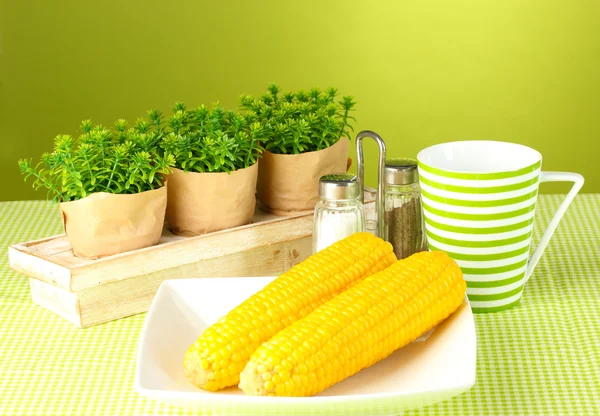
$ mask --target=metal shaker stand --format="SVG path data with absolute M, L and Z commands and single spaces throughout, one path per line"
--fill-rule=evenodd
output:
M 384 238 L 384 194 L 383 177 L 386 158 L 386 148 L 385 143 L 381 137 L 373 131 L 365 130 L 357 134 L 356 141 L 356 147 L 358 170 L 357 175 L 360 195 L 359 198 L 362 203 L 364 203 L 364 158 L 362 144 L 363 138 L 371 138 L 377 143 L 379 151 L 378 176 L 378 181 L 376 201 L 377 228 L 377 236 Z

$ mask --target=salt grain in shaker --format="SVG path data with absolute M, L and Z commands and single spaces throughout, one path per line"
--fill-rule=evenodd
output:
M 313 254 L 346 237 L 358 232 L 365 231 L 365 222 L 363 206 L 361 202 L 358 182 L 355 176 L 344 174 L 338 175 L 328 175 L 321 177 L 319 184 L 320 201 L 316 204 L 314 212 L 313 237 Z

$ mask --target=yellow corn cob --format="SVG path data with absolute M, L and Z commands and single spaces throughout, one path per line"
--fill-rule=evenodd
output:
M 193 384 L 204 389 L 213 391 L 229 386 L 236 385 L 239 381 L 239 376 L 252 354 L 259 346 L 285 327 L 305 316 L 332 298 L 368 276 L 386 268 L 396 260 L 392 246 L 388 243 L 368 233 L 357 233 L 317 253 L 295 266 L 237 307 L 206 330 L 188 350 L 184 358 L 185 375 Z
M 390 355 L 395 350 L 411 342 L 446 318 L 457 309 L 464 299 L 466 285 L 459 266 L 443 252 L 423 252 L 396 262 L 386 269 L 365 279 L 300 320 L 282 330 L 256 350 L 241 375 L 239 386 L 247 395 L 309 396 L 317 393 Z

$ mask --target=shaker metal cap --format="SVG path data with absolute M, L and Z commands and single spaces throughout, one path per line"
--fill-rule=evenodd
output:
M 384 169 L 384 183 L 392 185 L 406 185 L 416 183 L 419 179 L 417 166 L 417 162 L 415 159 L 405 158 L 398 158 L 387 160 Z
M 319 183 L 319 194 L 321 198 L 332 200 L 345 200 L 358 198 L 359 194 L 359 188 L 357 178 L 356 176 L 348 174 L 336 174 L 332 175 L 326 175 L 321 177 Z

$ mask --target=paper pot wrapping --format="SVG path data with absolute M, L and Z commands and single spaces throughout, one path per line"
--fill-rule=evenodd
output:
M 94 193 L 79 200 L 60 203 L 60 209 L 66 234 L 76 256 L 95 259 L 157 244 L 162 233 L 167 202 L 167 184 L 161 188 L 136 194 L 114 194 L 102 192 Z
M 169 187 L 168 191 L 167 218 L 168 225 L 174 233 L 186 236 L 192 236 L 238 226 L 250 223 L 255 210 L 256 200 L 255 196 L 258 166 L 255 162 L 253 166 L 228 173 L 207 173 L 185 172 L 176 168 L 168 177 Z
M 294 155 L 275 154 L 268 151 L 264 152 L 259 162 L 257 193 L 261 209 L 277 215 L 291 215 L 303 212 L 311 212 L 319 199 L 318 184 L 321 176 L 329 174 L 339 174 L 347 172 L 349 139 L 341 138 L 338 142 L 326 149 Z

